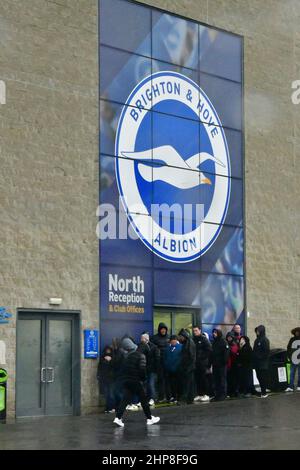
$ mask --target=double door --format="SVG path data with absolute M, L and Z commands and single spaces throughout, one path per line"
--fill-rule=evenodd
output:
M 79 344 L 79 319 L 77 314 L 64 314 L 45 312 L 20 312 L 18 316 L 17 329 L 17 389 L 16 394 L 17 416 L 69 415 L 78 413 L 80 392 L 80 367 Z

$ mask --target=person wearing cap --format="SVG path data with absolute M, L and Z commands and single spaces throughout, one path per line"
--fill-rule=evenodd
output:
M 166 371 L 168 384 L 169 384 L 169 394 L 167 398 L 170 403 L 175 403 L 178 401 L 180 393 L 180 369 L 181 361 L 182 345 L 180 344 L 176 335 L 172 335 L 170 338 L 168 347 L 165 349 L 163 361 L 164 361 L 164 367 Z
M 132 402 L 133 397 L 137 396 L 140 402 L 147 420 L 147 425 L 152 425 L 159 422 L 161 418 L 152 416 L 151 413 L 150 408 L 143 385 L 146 378 L 146 359 L 145 355 L 137 351 L 137 346 L 131 339 L 127 337 L 122 339 L 121 347 L 125 354 L 121 372 L 121 380 L 123 388 L 123 397 L 116 413 L 116 417 L 113 422 L 120 427 L 125 427 L 122 418 L 127 405 Z
M 140 343 L 138 347 L 138 351 L 145 355 L 146 359 L 146 367 L 147 379 L 146 377 L 147 385 L 147 397 L 149 401 L 150 406 L 154 406 L 155 401 L 156 397 L 156 389 L 157 375 L 160 365 L 160 352 L 157 346 L 150 341 L 149 334 L 146 332 L 141 335 Z
M 234 334 L 235 340 L 236 340 L 238 344 L 242 335 L 242 330 L 241 325 L 237 324 L 235 324 L 232 329 L 232 333 Z

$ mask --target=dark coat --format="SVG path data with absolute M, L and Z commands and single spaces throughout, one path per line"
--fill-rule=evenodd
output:
M 145 355 L 136 350 L 137 351 L 130 352 L 124 357 L 121 369 L 120 379 L 124 382 L 126 381 L 141 382 L 145 381 L 146 377 L 146 359 Z
M 239 354 L 237 359 L 237 363 L 238 367 L 242 367 L 244 369 L 252 370 L 253 366 L 253 351 L 251 345 L 250 346 L 250 341 L 248 337 L 244 337 L 246 341 L 245 345 L 242 347 L 240 347 Z
M 211 356 L 212 365 L 214 368 L 218 368 L 225 367 L 227 363 L 229 355 L 229 348 L 228 344 L 224 338 L 223 339 L 222 331 L 218 329 L 216 329 L 217 333 L 218 336 L 213 340 L 212 345 L 212 358 Z
M 105 348 L 101 356 L 98 364 L 97 373 L 97 380 L 103 383 L 109 383 L 113 382 L 114 378 L 113 354 L 112 352 L 108 353 L 106 352 L 108 348 Z M 111 357 L 111 361 L 108 361 L 104 358 L 107 356 Z
M 158 333 L 150 338 L 150 340 L 153 344 L 157 346 L 160 352 L 160 363 L 162 366 L 163 362 L 163 359 L 164 351 L 167 347 L 169 345 L 169 341 L 168 328 L 164 323 L 160 323 L 158 326 Z M 161 329 L 165 327 L 167 331 L 166 335 L 161 335 Z
M 204 334 L 199 335 L 201 336 L 193 336 L 193 340 L 195 344 L 196 348 L 196 367 L 199 368 L 207 368 L 209 364 L 212 348 L 210 341 L 208 340 Z
M 193 340 L 185 330 L 182 330 L 178 333 L 185 338 L 185 342 L 183 343 L 182 344 L 181 361 L 181 365 L 180 367 L 183 374 L 187 374 L 191 372 L 195 369 L 196 363 L 196 348 L 195 344 Z
M 270 343 L 266 335 L 265 327 L 262 324 L 255 329 L 255 332 L 259 332 L 259 336 L 255 339 L 253 350 L 253 365 L 255 369 L 266 370 L 268 369 L 269 356 L 270 352 Z
M 145 355 L 146 359 L 146 366 L 147 374 L 152 373 L 157 373 L 159 369 L 160 365 L 160 352 L 157 346 L 153 343 L 149 341 L 149 343 L 141 343 L 138 347 L 138 351 Z

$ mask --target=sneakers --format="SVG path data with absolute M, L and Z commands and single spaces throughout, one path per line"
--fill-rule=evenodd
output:
M 200 396 L 196 396 L 194 399 L 195 402 L 202 401 L 200 400 L 204 397 Z
M 160 421 L 160 417 L 157 417 L 151 416 L 151 419 L 147 419 L 147 425 L 152 425 L 158 423 Z
M 135 405 L 135 406 L 139 408 L 137 409 L 141 409 L 142 407 L 142 406 L 140 402 Z
M 122 419 L 120 419 L 116 417 L 113 421 L 113 423 L 114 423 L 120 427 L 124 427 L 124 423 L 123 423 Z
M 300 391 L 300 387 L 297 387 L 296 391 Z
M 210 400 L 209 396 L 207 395 L 203 395 L 205 396 L 200 397 L 200 401 L 203 402 L 209 402 Z
M 170 403 L 175 403 L 176 405 L 177 401 L 174 397 L 172 397 L 167 401 Z
M 139 407 L 137 405 L 133 404 L 129 405 L 127 405 L 126 410 L 131 411 L 135 411 L 139 410 Z
M 266 394 L 263 394 L 262 393 L 261 398 L 266 398 L 270 395 Z
M 289 387 L 288 386 L 285 390 L 285 392 L 292 392 L 295 390 L 293 388 Z M 300 388 L 299 389 L 300 391 Z
M 150 399 L 149 402 L 149 406 L 155 406 L 155 401 L 152 399 Z

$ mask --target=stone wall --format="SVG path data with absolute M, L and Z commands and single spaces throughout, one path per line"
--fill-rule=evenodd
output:
M 0 249 L 2 265 L 0 276 L 0 304 L 6 306 L 15 315 L 9 325 L 0 325 L 0 336 L 7 344 L 7 367 L 10 377 L 9 388 L 9 412 L 14 414 L 15 344 L 15 316 L 17 307 L 48 308 L 49 296 L 63 297 L 62 309 L 82 309 L 83 327 L 98 327 L 98 244 L 95 234 L 98 192 L 98 49 L 97 0 L 1 0 L 0 21 L 0 79 L 5 80 L 7 88 L 7 104 L 0 107 L 1 213 Z M 143 2 L 243 35 L 245 39 L 245 155 L 246 195 L 247 308 L 250 313 L 248 328 L 252 340 L 254 325 L 265 323 L 273 347 L 286 345 L 291 327 L 300 324 L 300 270 L 298 263 L 300 252 L 299 188 L 300 164 L 300 107 L 291 103 L 291 82 L 300 78 L 300 6 L 298 0 L 147 0 Z M 95 379 L 95 362 L 82 361 L 82 405 L 84 413 L 95 410 L 97 403 L 97 389 Z
M 49 308 L 48 297 L 63 297 L 61 309 L 82 310 L 82 328 L 98 328 L 98 242 L 95 234 L 98 193 L 98 95 L 97 1 L 93 0 L 64 0 L 60 1 L 30 0 L 1 0 L 0 17 L 0 79 L 5 80 L 7 89 L 7 104 L 0 107 L 1 209 L 0 254 L 2 266 L 0 277 L 0 305 L 6 306 L 15 315 L 9 325 L 0 325 L 0 337 L 7 343 L 7 367 L 9 374 L 9 413 L 14 414 L 15 398 L 13 387 L 15 377 L 16 311 L 17 307 L 40 308 Z M 96 361 L 82 360 L 82 412 L 90 412 L 97 404 Z

